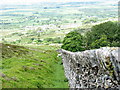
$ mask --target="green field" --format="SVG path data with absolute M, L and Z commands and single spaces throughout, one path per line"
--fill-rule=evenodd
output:
M 79 2 L 53 3 L 49 3 L 45 2 L 47 3 L 40 3 L 29 5 L 5 5 L 0 8 L 2 11 L 2 13 L 0 13 L 0 32 L 2 33 L 1 37 L 5 40 L 2 41 L 6 43 L 17 44 L 29 44 L 31 43 L 42 44 L 61 43 L 65 35 L 66 34 L 71 31 L 78 28 L 81 33 L 85 33 L 87 31 L 94 25 L 99 23 L 104 22 L 108 20 L 112 21 L 117 20 L 118 10 L 117 4 L 108 3 L 104 4 L 104 2 Z M 55 39 L 50 41 L 45 40 L 48 39 L 50 38 Z M 57 37 L 57 41 L 56 39 Z
M 18 46 L 6 44 L 2 44 L 2 51 L 3 49 L 2 55 L 3 59 L 2 60 L 2 72 L 1 74 L 2 78 L 1 78 L 3 82 L 2 83 L 3 88 L 68 88 L 68 83 L 66 78 L 65 77 L 64 73 L 61 59 L 58 57 L 57 56 L 57 52 L 54 50 L 57 48 L 53 47 L 51 51 L 51 47 L 47 46 L 44 47 L 47 47 L 45 51 L 45 48 L 43 47 L 28 47 Z

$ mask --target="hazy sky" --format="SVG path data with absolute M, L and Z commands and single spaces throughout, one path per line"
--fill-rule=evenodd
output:
M 41 2 L 79 2 L 92 1 L 106 1 L 111 2 L 109 1 L 115 2 L 120 0 L 0 0 L 0 4 L 29 4 Z

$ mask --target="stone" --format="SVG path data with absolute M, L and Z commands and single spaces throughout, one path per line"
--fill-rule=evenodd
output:
M 35 70 L 35 68 L 33 67 L 28 68 L 31 70 Z
M 5 80 L 10 81 L 12 79 L 7 77 L 6 76 Z
M 11 80 L 17 81 L 17 78 L 15 77 L 11 77 Z
M 5 77 L 7 76 L 3 73 L 0 73 L 0 76 L 4 78 Z
M 27 71 L 28 69 L 28 67 L 26 66 L 22 66 L 23 70 Z
M 112 88 L 116 87 L 118 88 L 120 84 L 120 60 L 118 58 L 118 52 L 120 52 L 120 51 L 119 47 L 103 47 L 99 49 L 88 50 L 80 52 L 72 52 L 64 50 L 63 49 L 57 50 L 60 54 L 58 55 L 62 57 L 63 64 L 65 72 L 65 74 L 69 82 L 70 89 L 71 88 L 90 88 L 94 88 L 99 87 L 103 90 L 102 88 Z

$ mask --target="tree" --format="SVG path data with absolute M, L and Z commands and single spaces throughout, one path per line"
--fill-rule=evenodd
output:
M 97 48 L 102 47 L 108 46 L 115 47 L 117 46 L 118 48 L 120 45 L 120 36 L 119 38 L 120 34 L 119 31 L 120 33 L 120 28 L 118 27 L 120 27 L 117 22 L 113 22 L 109 21 L 108 22 L 102 23 L 98 25 L 93 26 L 91 29 L 91 31 L 87 32 L 86 36 L 85 34 L 86 38 L 86 48 L 89 49 Z M 104 45 L 103 43 L 104 41 Z
M 102 35 L 101 38 L 92 43 L 91 46 L 93 48 L 98 48 L 106 46 L 110 46 L 110 42 L 107 40 L 107 36 L 106 35 Z
M 77 31 L 73 31 L 69 33 L 68 33 L 64 39 L 63 41 L 63 45 L 60 47 L 66 50 L 74 52 L 79 51 L 83 51 L 84 50 L 83 43 L 83 36 L 79 33 Z

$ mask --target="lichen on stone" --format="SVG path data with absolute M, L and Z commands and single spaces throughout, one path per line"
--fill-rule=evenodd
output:
M 69 82 L 70 89 L 71 88 L 111 88 L 118 87 L 120 84 L 120 63 L 118 59 L 118 53 L 120 49 L 117 47 L 103 47 L 103 48 L 91 50 L 87 50 L 82 52 L 73 52 L 67 51 L 62 49 L 57 52 L 61 53 L 65 74 Z

